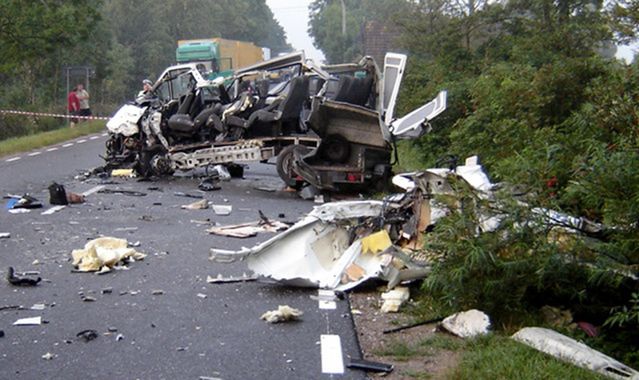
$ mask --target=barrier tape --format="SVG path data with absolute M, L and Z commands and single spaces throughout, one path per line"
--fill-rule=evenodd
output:
M 0 114 L 11 114 L 31 116 L 42 116 L 63 118 L 70 119 L 98 120 L 109 120 L 111 117 L 87 116 L 81 116 L 61 114 L 45 113 L 32 112 L 12 110 L 0 110 Z

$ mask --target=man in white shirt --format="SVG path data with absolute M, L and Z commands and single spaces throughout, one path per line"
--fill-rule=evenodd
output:
M 89 99 L 90 95 L 84 88 L 82 83 L 77 85 L 76 94 L 77 98 L 79 99 L 80 107 L 78 115 L 81 116 L 90 116 L 92 115 L 89 104 Z

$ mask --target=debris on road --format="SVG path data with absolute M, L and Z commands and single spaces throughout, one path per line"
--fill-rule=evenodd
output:
M 13 267 L 8 267 L 6 278 L 9 283 L 15 286 L 35 286 L 42 280 L 41 277 L 33 278 L 24 277 L 20 277 L 16 276 L 15 272 Z
M 217 183 L 217 181 L 212 178 L 208 178 L 202 179 L 197 188 L 203 191 L 212 191 L 221 190 L 221 188 Z
M 15 326 L 32 326 L 41 325 L 42 323 L 42 318 L 43 317 L 40 316 L 36 317 L 22 318 L 17 320 L 12 324 Z
M 287 305 L 279 305 L 277 310 L 267 311 L 259 318 L 269 323 L 278 323 L 283 322 L 294 321 L 299 320 L 299 317 L 303 315 L 303 312 L 297 309 L 291 307 Z
M 124 339 L 124 335 L 122 334 L 117 334 L 117 336 L 115 338 L 116 341 L 120 341 Z
M 584 344 L 553 330 L 537 327 L 527 327 L 520 330 L 512 336 L 512 339 L 559 359 L 614 379 L 635 379 L 639 378 L 639 372 L 591 348 Z
M 48 187 L 49 193 L 49 203 L 52 205 L 67 205 L 68 201 L 65 189 L 63 185 L 54 182 Z
M 8 232 L 0 232 L 0 239 L 7 239 L 11 237 L 11 234 Z
M 174 195 L 177 196 L 192 198 L 200 199 L 204 197 L 203 196 L 198 194 L 193 194 L 181 192 L 174 192 Z
M 232 206 L 230 205 L 212 205 L 212 207 L 216 215 L 225 216 L 230 215 L 232 211 Z
M 69 204 L 80 204 L 85 202 L 85 196 L 81 194 L 79 194 L 72 192 L 67 192 L 66 196 Z
M 208 201 L 206 199 L 202 199 L 202 200 L 191 203 L 186 205 L 182 205 L 181 207 L 182 209 L 195 210 L 208 209 L 209 205 Z
M 98 338 L 98 334 L 96 330 L 91 329 L 87 329 L 79 332 L 76 335 L 77 339 L 86 342 L 88 342 L 97 338 Z
M 207 276 L 206 280 L 208 284 L 209 283 L 214 284 L 227 283 L 248 282 L 257 280 L 258 277 L 254 275 L 249 276 L 245 273 L 243 273 L 242 276 L 228 276 L 226 277 L 219 273 L 217 277 Z
M 133 178 L 136 176 L 134 170 L 132 169 L 115 169 L 111 171 L 111 176 L 114 177 L 120 177 Z
M 393 371 L 395 365 L 383 363 L 370 361 L 362 359 L 357 359 L 349 358 L 346 366 L 347 368 L 358 369 L 363 370 L 367 372 L 378 372 L 389 373 Z
M 42 355 L 42 358 L 45 360 L 52 360 L 55 356 L 55 355 L 49 352 L 45 353 L 47 354 Z
M 146 196 L 147 194 L 143 192 L 121 189 L 113 189 L 105 188 L 100 190 L 99 189 L 98 193 L 103 194 L 119 194 L 131 196 Z
M 381 297 L 384 301 L 383 305 L 381 307 L 381 311 L 385 313 L 393 313 L 398 312 L 400 307 L 403 303 L 409 299 L 410 295 L 409 288 L 405 287 L 395 287 L 395 288 L 382 294 Z
M 10 212 L 14 211 L 21 209 L 29 209 L 42 208 L 43 206 L 37 199 L 33 197 L 28 194 L 25 194 L 21 196 L 17 195 L 12 195 L 8 195 L 9 199 L 7 202 L 6 207 Z
M 258 221 L 233 225 L 221 226 L 212 227 L 206 230 L 208 233 L 216 235 L 240 238 L 245 238 L 255 236 L 259 233 L 264 232 L 276 232 L 289 228 L 287 224 L 277 221 L 271 221 L 267 224 L 262 220 Z
M 489 333 L 489 329 L 491 325 L 488 315 L 476 309 L 472 309 L 467 311 L 456 313 L 444 319 L 441 324 L 442 328 L 456 336 L 463 338 L 471 338 L 480 335 L 484 335 Z
M 35 304 L 30 307 L 30 310 L 35 310 L 40 311 L 45 309 L 46 307 L 46 305 L 44 304 Z
M 154 295 L 162 295 L 164 294 L 164 290 L 159 289 L 156 289 L 152 290 L 151 294 Z
M 88 241 L 83 249 L 73 250 L 71 254 L 73 258 L 73 266 L 82 272 L 94 272 L 104 270 L 104 268 L 111 269 L 115 268 L 116 264 L 126 261 L 143 260 L 146 255 L 129 247 L 126 239 L 120 239 L 112 237 L 103 237 Z
M 81 296 L 82 301 L 85 302 L 95 302 L 96 300 L 96 298 L 91 296 L 83 296 L 85 295 Z
M 199 298 L 204 299 L 208 298 L 207 297 L 207 295 L 202 293 L 198 293 L 196 296 Z

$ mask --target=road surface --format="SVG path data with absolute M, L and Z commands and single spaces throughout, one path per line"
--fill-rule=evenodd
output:
M 242 275 L 246 270 L 244 263 L 218 264 L 208 260 L 209 248 L 239 249 L 266 240 L 271 234 L 244 239 L 213 236 L 205 232 L 206 226 L 196 222 L 206 220 L 223 225 L 258 220 L 258 209 L 271 218 L 293 222 L 312 209 L 313 203 L 284 192 L 263 192 L 255 188 L 266 183 L 279 183 L 274 166 L 251 164 L 244 178 L 221 183 L 222 190 L 208 193 L 197 192 L 198 179 L 173 177 L 154 182 L 141 182 L 135 179 L 75 179 L 78 174 L 101 164 L 98 154 L 104 151 L 105 135 L 99 134 L 18 155 L 0 158 L 0 191 L 4 195 L 30 193 L 46 206 L 24 214 L 10 214 L 4 207 L 0 213 L 0 232 L 10 232 L 10 239 L 0 239 L 0 269 L 3 279 L 9 265 L 20 271 L 39 271 L 43 281 L 36 287 L 16 287 L 3 280 L 0 287 L 0 328 L 5 334 L 0 339 L 0 379 L 13 379 L 283 379 L 366 378 L 363 373 L 345 368 L 343 374 L 323 373 L 322 364 L 339 368 L 339 359 L 359 358 L 360 354 L 347 300 L 338 301 L 335 310 L 320 309 L 317 301 L 310 298 L 318 291 L 257 282 L 225 284 L 207 284 L 207 275 Z M 71 251 L 82 247 L 89 240 L 101 236 L 113 236 L 141 242 L 138 250 L 149 255 L 142 261 L 131 263 L 129 269 L 101 275 L 71 272 Z M 47 186 L 54 181 L 63 184 L 68 191 L 81 193 L 99 186 L 143 192 L 145 196 L 94 193 L 88 196 L 86 203 L 70 206 L 51 215 L 40 215 L 49 207 Z M 175 191 L 198 194 L 217 204 L 233 205 L 233 213 L 228 216 L 216 216 L 212 210 L 183 210 L 180 206 L 196 200 L 174 195 Z M 305 312 L 300 322 L 267 325 L 259 316 L 279 305 L 289 305 Z M 37 326 L 12 326 L 17 319 L 39 316 L 47 323 Z M 333 349 L 326 345 L 322 356 L 320 335 L 339 336 L 340 345 Z M 80 341 L 75 334 L 88 329 L 97 330 L 98 338 L 88 342 Z M 30 310 L 33 304 L 45 304 L 44 310 Z M 94 298 L 93 302 L 82 301 L 86 296 Z

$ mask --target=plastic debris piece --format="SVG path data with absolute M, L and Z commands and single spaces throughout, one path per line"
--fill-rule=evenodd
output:
M 192 198 L 200 199 L 204 197 L 203 196 L 198 194 L 192 194 L 181 192 L 174 192 L 174 195 L 179 196 L 185 197 Z
M 400 307 L 404 302 L 408 300 L 410 295 L 409 288 L 405 287 L 396 287 L 396 288 L 387 292 L 381 294 L 381 296 L 384 302 L 380 310 L 385 313 L 398 312 Z
M 2 338 L 6 335 L 5 334 L 3 330 L 0 330 L 0 338 Z
M 164 293 L 164 291 L 160 289 L 154 289 L 156 290 L 152 290 L 152 295 L 163 295 Z
M 91 296 L 82 296 L 81 298 L 83 302 L 95 302 L 96 300 L 96 298 Z
M 362 359 L 355 359 L 349 358 L 348 363 L 347 361 L 346 367 L 355 369 L 359 369 L 364 370 L 368 372 L 380 372 L 389 373 L 393 371 L 394 367 L 392 364 L 388 364 L 384 363 L 370 361 Z
M 35 304 L 29 308 L 31 309 L 29 310 L 39 310 L 37 311 L 43 310 L 47 307 L 46 306 L 45 304 Z
M 117 334 L 116 338 L 115 339 L 116 341 L 120 341 L 124 339 L 124 335 L 122 334 Z
M 229 215 L 231 214 L 232 210 L 232 206 L 230 205 L 212 205 L 212 207 L 216 215 L 224 216 Z
M 442 327 L 446 330 L 455 335 L 462 338 L 469 338 L 488 333 L 491 325 L 488 315 L 476 309 L 472 309 L 467 311 L 456 313 L 446 318 L 442 322 Z
M 299 317 L 303 315 L 303 312 L 297 309 L 291 307 L 287 305 L 279 305 L 277 310 L 268 311 L 263 314 L 260 318 L 265 321 L 269 323 L 274 323 L 287 322 L 292 321 L 299 320 Z
M 145 254 L 138 252 L 134 249 L 129 247 L 127 240 L 110 237 L 102 237 L 87 242 L 84 249 L 72 250 L 73 264 L 79 271 L 86 272 L 99 271 L 105 266 L 111 268 L 115 268 L 117 264 L 126 259 L 143 260 L 146 256 Z
M 207 295 L 202 293 L 198 293 L 197 296 L 198 297 L 202 299 L 206 299 L 207 297 Z
M 202 200 L 194 202 L 190 204 L 184 205 L 181 206 L 182 209 L 194 210 L 207 209 L 209 206 L 208 202 L 206 199 L 202 199 Z
M 78 332 L 76 335 L 77 338 L 85 342 L 88 342 L 97 338 L 98 334 L 96 330 L 90 329 L 89 329 Z
M 42 358 L 45 360 L 51 360 L 53 359 L 55 355 L 49 352 L 45 353 L 47 354 L 42 355 Z
M 225 277 L 220 274 L 219 273 L 217 277 L 207 276 L 206 283 L 231 283 L 244 282 L 255 281 L 258 277 L 254 275 L 249 276 L 245 273 L 241 276 L 229 276 Z
M 133 169 L 116 169 L 112 170 L 111 175 L 113 177 L 126 177 L 131 178 L 135 177 L 135 173 L 134 173 Z
M 42 323 L 42 317 L 38 316 L 39 317 L 35 317 L 23 318 L 19 319 L 12 324 L 15 326 L 30 326 L 41 325 Z
M 615 379 L 635 379 L 639 378 L 639 372 L 598 351 L 595 350 L 586 345 L 571 338 L 549 329 L 537 327 L 527 327 L 520 330 L 512 336 L 512 339 L 559 359 Z
M 256 235 L 261 232 L 275 232 L 289 228 L 287 224 L 277 221 L 269 221 L 269 225 L 262 221 L 258 221 L 256 222 L 252 222 L 233 225 L 222 226 L 216 227 L 212 227 L 206 230 L 209 233 L 222 236 L 241 238 L 251 237 Z
M 0 239 L 6 239 L 11 237 L 11 234 L 8 232 L 1 232 L 0 235 Z
M 41 280 L 41 276 L 34 279 L 25 277 L 20 277 L 16 276 L 13 267 L 8 267 L 6 278 L 9 283 L 15 286 L 36 286 Z
M 217 181 L 212 178 L 205 178 L 199 183 L 198 188 L 199 189 L 203 191 L 212 191 L 221 190 L 221 188 L 218 184 Z
M 17 209 L 9 209 L 8 212 L 12 214 L 21 214 L 28 213 L 32 210 L 23 208 L 19 208 Z
M 382 230 L 371 234 L 362 239 L 362 253 L 373 253 L 373 254 L 381 252 L 385 250 L 392 245 L 391 239 L 386 230 Z
M 69 204 L 80 204 L 85 202 L 85 197 L 81 194 L 79 194 L 71 192 L 67 192 L 66 194 L 67 200 Z

